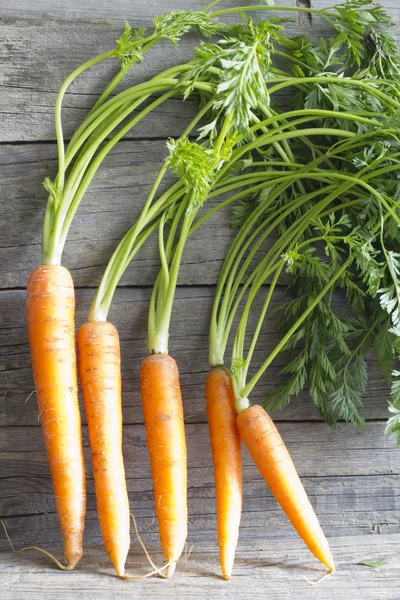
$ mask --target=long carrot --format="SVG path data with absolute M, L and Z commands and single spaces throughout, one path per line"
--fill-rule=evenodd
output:
M 231 381 L 227 370 L 222 366 L 217 366 L 210 370 L 207 380 L 206 388 L 207 412 L 215 478 L 218 531 L 218 541 L 220 549 L 220 561 L 223 578 L 227 580 L 231 577 L 239 531 L 242 502 L 242 469 L 241 442 L 236 421 L 237 414 L 234 404 L 234 396 Z
M 93 322 L 82 325 L 79 330 L 78 341 L 79 370 L 85 409 L 87 418 L 96 492 L 97 508 L 104 545 L 119 577 L 124 575 L 125 562 L 130 546 L 130 515 L 122 451 L 122 418 L 121 393 L 120 349 L 118 332 L 110 322 Z
M 165 558 L 169 564 L 167 576 L 172 576 L 177 562 L 183 551 L 187 535 L 187 457 L 182 400 L 180 390 L 178 369 L 175 360 L 167 354 L 153 354 L 144 359 L 141 369 L 140 381 L 147 442 L 151 464 L 154 489 L 156 513 L 158 519 L 160 539 Z
M 255 463 L 275 497 L 285 512 L 294 527 L 309 549 L 331 572 L 335 569 L 328 543 L 298 475 L 292 460 L 276 427 L 264 409 L 258 405 L 253 405 L 242 410 L 237 417 L 237 423 L 240 434 Z
M 43 265 L 36 268 L 29 276 L 27 290 L 27 323 L 37 398 L 53 484 L 57 511 L 64 540 L 64 553 L 69 569 L 73 569 L 82 556 L 82 540 L 86 507 L 85 478 L 81 433 L 81 422 L 78 402 L 75 345 L 75 335 L 74 312 L 75 306 L 73 282 L 69 271 L 61 266 Z

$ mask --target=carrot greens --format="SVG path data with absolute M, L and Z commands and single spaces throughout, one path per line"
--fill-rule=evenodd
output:
M 42 241 L 42 264 L 60 264 L 62 252 L 70 225 L 81 200 L 94 175 L 105 157 L 120 139 L 148 114 L 154 109 L 175 94 L 176 78 L 186 67 L 182 65 L 168 69 L 144 83 L 136 85 L 109 99 L 111 93 L 122 78 L 132 66 L 143 59 L 143 54 L 161 40 L 166 39 L 176 44 L 181 36 L 192 29 L 196 29 L 200 35 L 207 36 L 217 34 L 225 30 L 228 26 L 218 23 L 212 15 L 202 12 L 191 12 L 175 11 L 154 19 L 154 31 L 148 36 L 143 28 L 131 28 L 127 23 L 124 32 L 113 50 L 98 56 L 86 62 L 69 75 L 62 85 L 57 96 L 55 111 L 55 121 L 58 152 L 58 172 L 53 182 L 48 177 L 44 184 L 49 196 L 45 214 Z M 64 142 L 62 124 L 62 105 L 65 94 L 71 84 L 78 76 L 91 67 L 110 58 L 118 58 L 121 63 L 120 69 L 99 98 L 86 118 L 74 133 L 66 149 Z M 141 110 L 129 120 L 130 115 L 137 109 Z M 162 94 L 154 99 L 155 94 Z

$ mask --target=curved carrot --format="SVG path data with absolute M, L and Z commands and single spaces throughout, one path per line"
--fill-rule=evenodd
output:
M 73 283 L 69 271 L 61 266 L 43 265 L 36 268 L 29 276 L 27 290 L 27 324 L 37 398 L 53 484 L 57 511 L 64 540 L 64 555 L 71 570 L 78 563 L 82 555 L 82 540 L 86 507 L 85 475 L 81 434 L 81 423 L 78 401 L 75 344 L 75 331 L 74 314 L 75 304 Z
M 241 411 L 237 418 L 239 432 L 260 472 L 277 500 L 300 536 L 311 551 L 330 571 L 334 570 L 333 560 L 328 543 L 321 528 L 317 517 L 304 489 L 291 458 L 282 439 L 273 422 L 261 406 L 253 405 Z
M 172 575 L 184 548 L 187 535 L 187 455 L 184 425 L 183 409 L 180 389 L 178 368 L 174 359 L 166 354 L 154 354 L 145 358 L 141 368 L 140 381 L 147 442 L 151 464 L 154 489 L 156 513 L 158 519 L 160 539 L 165 558 L 170 564 L 167 571 L 168 578 Z
M 230 378 L 226 369 L 222 366 L 211 368 L 207 380 L 206 389 L 207 411 L 215 478 L 218 532 L 218 541 L 220 549 L 220 561 L 223 578 L 227 580 L 230 579 L 234 562 L 236 546 L 238 538 L 242 504 L 242 472 L 241 441 L 236 422 L 237 413 L 234 404 L 234 395 Z
M 84 405 L 87 418 L 96 492 L 97 506 L 103 541 L 108 554 L 119 576 L 124 574 L 125 564 L 130 545 L 130 515 L 122 451 L 122 418 L 121 395 L 120 349 L 118 332 L 110 322 L 93 322 L 82 325 L 78 333 L 78 347 L 79 369 Z

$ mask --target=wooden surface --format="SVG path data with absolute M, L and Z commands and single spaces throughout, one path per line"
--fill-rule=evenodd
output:
M 328 599 L 399 600 L 400 500 L 400 452 L 383 434 L 387 411 L 388 388 L 372 358 L 370 362 L 370 382 L 363 411 L 368 427 L 360 431 L 345 425 L 336 433 L 323 424 L 306 393 L 274 417 L 332 545 L 338 572 L 316 587 L 303 578 L 317 580 L 323 572 L 288 524 L 245 453 L 244 460 L 244 510 L 234 578 L 228 584 L 219 578 L 215 527 L 213 478 L 204 407 L 204 385 L 207 374 L 207 321 L 217 275 L 232 234 L 228 213 L 222 213 L 189 241 L 184 258 L 174 311 L 170 348 L 180 367 L 188 439 L 190 516 L 188 546 L 193 551 L 170 582 L 148 580 L 127 583 L 115 579 L 100 541 L 86 431 L 84 435 L 88 481 L 88 510 L 85 539 L 88 551 L 75 573 L 66 574 L 53 569 L 46 558 L 34 553 L 12 555 L 5 537 L 0 532 L 0 599 L 7 600 L 95 597 L 106 600 L 128 598 L 268 598 L 272 600 L 323 600 Z M 0 513 L 17 547 L 34 543 L 61 553 L 59 532 L 33 388 L 24 315 L 26 275 L 39 262 L 41 225 L 46 198 L 40 182 L 56 170 L 53 111 L 56 93 L 65 76 L 81 62 L 111 47 L 127 18 L 134 25 L 148 25 L 160 9 L 157 0 L 91 0 L 83 3 L 76 0 L 0 0 L 0 497 Z M 77 289 L 77 325 L 82 324 L 110 252 L 138 211 L 165 153 L 165 137 L 178 135 L 194 111 L 192 100 L 182 105 L 172 99 L 116 147 L 95 177 L 72 226 L 65 253 L 65 265 L 71 269 Z M 123 362 L 124 446 L 130 501 L 144 540 L 160 563 L 148 460 L 140 406 L 138 371 L 145 351 L 147 304 L 158 265 L 154 243 L 146 246 L 125 275 L 110 315 L 121 333 Z M 116 67 L 110 63 L 77 81 L 65 98 L 65 133 L 69 136 Z M 145 62 L 129 74 L 129 83 L 138 81 L 189 55 L 194 42 L 189 37 L 175 51 L 165 43 L 146 55 Z M 265 323 L 256 360 L 276 343 L 274 314 Z M 290 31 L 326 32 L 319 20 L 295 16 Z M 280 362 L 273 364 L 263 385 L 258 385 L 253 398 L 259 402 L 279 378 Z M 128 564 L 130 572 L 145 573 L 147 568 L 135 539 Z M 199 0 L 168 0 L 163 9 L 201 9 Z M 397 0 L 384 0 L 384 4 L 400 28 L 400 5 Z M 381 559 L 387 563 L 375 570 L 358 564 L 361 560 Z M 330 4 L 330 0 L 311 0 L 314 7 Z M 279 0 L 279 4 L 294 5 L 297 0 Z M 238 0 L 225 0 L 224 6 L 237 4 Z M 280 289 L 275 301 L 281 300 L 284 290 Z

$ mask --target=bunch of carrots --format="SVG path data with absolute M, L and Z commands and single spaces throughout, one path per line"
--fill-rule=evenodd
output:
M 395 82 L 400 72 L 400 57 L 387 29 L 391 22 L 381 8 L 364 0 L 351 0 L 322 10 L 265 5 L 214 10 L 214 3 L 200 12 L 175 12 L 155 18 L 153 32 L 127 26 L 115 49 L 83 64 L 68 77 L 58 93 L 55 114 L 59 169 L 53 181 L 44 181 L 49 195 L 43 225 L 42 264 L 29 275 L 27 294 L 27 321 L 36 391 L 62 535 L 64 539 L 65 570 L 73 570 L 81 558 L 86 504 L 85 478 L 77 379 L 79 374 L 91 448 L 98 513 L 104 545 L 119 577 L 130 578 L 124 568 L 130 545 L 130 513 L 123 461 L 120 350 L 118 332 L 108 318 L 115 289 L 135 256 L 152 235 L 158 242 L 160 265 L 149 307 L 147 347 L 149 352 L 141 367 L 140 385 L 160 539 L 166 562 L 156 573 L 170 578 L 185 547 L 187 532 L 187 463 L 183 408 L 177 362 L 168 354 L 168 341 L 179 270 L 187 239 L 218 211 L 232 204 L 236 233 L 221 270 L 210 320 L 209 357 L 211 369 L 206 384 L 207 411 L 214 468 L 221 569 L 224 580 L 231 577 L 239 531 L 242 499 L 242 440 L 279 504 L 309 549 L 332 573 L 334 565 L 329 546 L 280 434 L 262 405 L 250 405 L 248 396 L 277 355 L 300 347 L 300 359 L 288 365 L 289 383 L 274 396 L 291 398 L 302 390 L 309 377 L 311 397 L 329 423 L 335 410 L 344 419 L 353 399 L 351 386 L 339 392 L 336 385 L 356 355 L 358 361 L 384 328 L 391 353 L 399 352 L 396 333 L 400 320 L 400 266 L 395 251 L 400 215 L 398 184 L 400 149 L 399 123 L 400 95 Z M 93 177 L 106 156 L 124 135 L 171 97 L 185 99 L 191 94 L 200 100 L 197 114 L 178 139 L 167 141 L 168 153 L 138 216 L 114 251 L 97 290 L 85 324 L 80 326 L 75 350 L 74 286 L 70 272 L 60 263 L 69 227 Z M 121 67 L 65 147 L 62 128 L 62 100 L 71 82 L 100 61 L 117 58 Z M 145 52 L 162 39 L 177 43 L 181 36 L 195 29 L 201 38 L 216 36 L 216 42 L 201 42 L 190 61 L 165 70 L 149 80 L 111 95 L 129 69 L 144 58 Z M 284 306 L 283 337 L 249 381 L 248 372 L 277 281 L 286 272 L 298 297 Z M 331 24 L 333 38 L 328 41 L 311 40 L 305 35 L 287 38 L 284 28 L 286 20 L 275 16 L 254 22 L 247 13 L 271 11 L 313 12 Z M 332 313 L 330 302 L 335 286 L 346 291 L 355 319 L 345 323 Z M 400 435 L 400 395 L 396 386 L 388 432 Z M 296 88 L 292 107 L 279 107 L 275 94 L 286 87 Z M 249 316 L 266 293 L 252 336 L 248 332 Z M 227 14 L 242 15 L 238 25 L 225 24 L 218 19 Z M 324 369 L 331 386 L 316 388 L 316 378 Z M 177 177 L 166 190 L 162 180 L 172 171 Z M 225 367 L 225 352 L 231 343 L 231 366 Z M 322 346 L 313 354 L 313 330 Z M 325 336 L 316 334 L 322 318 Z M 374 315 L 365 326 L 366 314 Z M 353 335 L 356 351 L 348 340 Z M 203 211 L 210 199 L 213 207 Z

